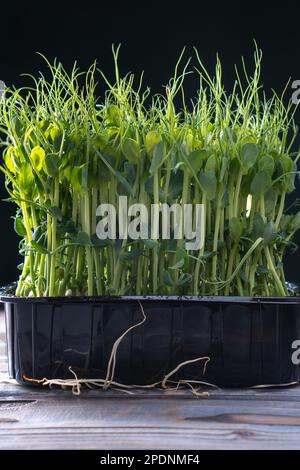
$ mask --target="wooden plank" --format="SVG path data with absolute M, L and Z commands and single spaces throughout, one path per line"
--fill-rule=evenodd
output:
M 281 406 L 291 406 L 291 403 L 300 403 L 300 389 L 298 385 L 293 387 L 268 389 L 256 389 L 252 390 L 248 389 L 212 389 L 204 388 L 201 390 L 209 392 L 209 398 L 199 398 L 198 401 L 204 401 L 206 407 L 212 401 L 226 401 L 229 406 L 231 401 L 235 402 L 238 400 L 246 400 L 249 407 L 254 406 L 258 406 L 260 402 L 283 402 Z M 138 400 L 136 399 L 148 400 L 154 398 L 158 398 L 165 401 L 175 397 L 178 402 L 182 400 L 191 399 L 198 400 L 193 398 L 191 392 L 183 389 L 176 391 L 167 390 L 163 392 L 157 389 L 149 390 L 135 389 L 130 396 L 123 392 L 114 390 L 103 391 L 95 389 L 96 390 L 82 390 L 82 397 L 107 399 L 116 397 L 122 401 L 127 399 Z M 27 387 L 16 384 L 0 384 L 0 401 L 12 395 L 21 399 L 24 398 L 39 399 L 47 397 L 48 400 L 51 397 L 61 399 L 72 394 L 69 390 L 65 391 L 58 389 L 50 389 L 47 387 Z
M 271 403 L 267 401 L 258 408 L 254 405 L 249 409 L 248 400 L 225 402 L 206 400 L 199 400 L 191 398 L 179 402 L 175 397 L 164 401 L 158 399 L 134 400 L 127 398 L 121 400 L 111 397 L 104 400 L 91 398 L 89 392 L 81 397 L 71 397 L 63 394 L 62 400 L 46 397 L 36 400 L 29 400 L 15 404 L 13 399 L 0 402 L 0 417 L 5 420 L 0 423 L 0 448 L 5 449 L 8 445 L 15 449 L 27 447 L 36 448 L 71 448 L 75 441 L 80 443 L 81 448 L 137 448 L 193 448 L 197 449 L 216 448 L 230 449 L 235 448 L 300 448 L 299 435 L 300 407 L 288 402 L 286 407 L 279 403 Z
M 4 432 L 0 434 L 1 440 L 1 449 L 65 449 L 95 449 L 102 450 L 125 449 L 176 449 L 181 450 L 190 449 L 201 450 L 216 449 L 234 450 L 259 449 L 272 450 L 299 449 L 299 432 L 289 427 L 284 432 L 271 430 L 265 426 L 255 429 L 248 430 L 239 428 L 232 430 L 227 428 L 219 429 L 214 428 L 198 429 L 181 429 L 160 427 L 151 429 L 139 428 L 112 428 L 108 429 L 99 427 L 93 430 L 83 427 L 74 430 L 66 427 L 61 430 L 50 428 L 46 432 L 38 428 L 19 430 L 16 434 L 7 429 L 3 429 Z

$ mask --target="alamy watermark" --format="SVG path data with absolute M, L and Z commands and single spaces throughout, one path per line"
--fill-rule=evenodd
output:
M 170 205 L 166 203 L 156 204 L 151 204 L 150 212 L 146 205 L 142 203 L 136 203 L 129 206 L 127 196 L 120 196 L 118 202 L 118 208 L 109 203 L 103 203 L 99 205 L 96 212 L 96 216 L 100 218 L 96 227 L 96 234 L 100 240 L 130 239 L 135 240 L 143 239 L 144 240 L 150 239 L 155 240 L 161 239 L 166 240 L 174 239 L 179 240 L 185 240 L 185 250 L 199 250 L 203 247 L 204 239 L 204 232 L 205 208 L 203 204 L 176 204 Z
M 291 86 L 293 90 L 295 90 L 292 94 L 292 103 L 296 105 L 299 103 L 300 97 L 300 80 L 294 80 Z
M 295 351 L 292 354 L 292 363 L 295 365 L 299 365 L 300 363 L 300 340 L 294 340 L 291 346 Z
M 5 90 L 6 86 L 4 82 L 5 81 L 0 80 L 0 102 L 1 102 L 5 95 Z

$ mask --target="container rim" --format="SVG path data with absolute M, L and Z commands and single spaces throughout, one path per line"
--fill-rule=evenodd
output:
M 276 297 L 269 297 L 223 296 L 212 296 L 204 295 L 196 296 L 192 295 L 172 296 L 162 295 L 132 296 L 119 296 L 115 295 L 107 296 L 74 296 L 42 297 L 20 297 L 13 294 L 15 283 L 6 287 L 0 288 L 0 302 L 5 303 L 18 303 L 41 304 L 51 304 L 80 303 L 91 304 L 95 303 L 98 304 L 103 302 L 107 303 L 112 302 L 131 302 L 135 301 L 146 302 L 194 302 L 209 303 L 213 302 L 218 303 L 242 303 L 265 304 L 300 304 L 300 295 L 296 296 Z

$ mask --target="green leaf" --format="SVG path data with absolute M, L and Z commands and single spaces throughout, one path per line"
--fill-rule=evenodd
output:
M 140 148 L 137 142 L 134 140 L 130 138 L 125 138 L 122 145 L 122 150 L 125 157 L 130 163 L 136 164 L 139 162 L 140 158 Z
M 208 199 L 211 200 L 215 197 L 216 193 L 217 183 L 216 177 L 213 171 L 201 171 L 199 176 L 199 180 L 202 190 L 202 191 L 206 193 Z
M 272 184 L 271 178 L 269 174 L 265 171 L 258 171 L 260 172 L 256 173 L 251 183 L 251 185 L 250 190 L 252 195 L 256 197 L 259 197 L 269 190 Z
M 71 183 L 75 191 L 80 192 L 81 192 L 81 185 L 79 179 L 80 171 L 80 167 L 76 166 L 72 169 L 71 176 Z
M 267 216 L 271 216 L 273 212 L 275 205 L 274 200 L 268 199 L 266 200 L 265 201 L 265 212 Z
M 125 178 L 129 183 L 129 184 L 133 186 L 135 182 L 136 176 L 136 167 L 132 164 L 128 162 L 125 162 L 124 167 L 124 174 Z
M 163 162 L 165 155 L 165 148 L 163 140 L 154 147 L 153 155 L 149 171 L 150 175 L 154 175 L 154 174 L 159 168 Z
M 86 232 L 80 231 L 77 235 L 75 240 L 78 245 L 88 246 L 92 244 L 91 243 L 90 237 Z
M 40 243 L 37 242 L 33 240 L 30 243 L 32 248 L 37 252 L 41 254 L 48 254 L 48 250 Z
M 182 287 L 187 285 L 191 283 L 192 279 L 193 276 L 189 273 L 183 273 L 179 278 L 176 284 L 177 286 Z
M 12 174 L 16 174 L 16 171 L 17 169 L 14 162 L 13 153 L 13 149 L 11 146 L 6 153 L 4 158 L 5 164 L 7 168 Z
M 75 234 L 77 233 L 77 229 L 73 220 L 69 219 L 67 220 L 63 220 L 57 224 L 57 233 L 62 234 L 68 233 L 69 234 Z
M 272 186 L 265 194 L 265 201 L 270 200 L 274 202 L 275 202 L 276 199 L 277 201 L 277 193 Z
M 43 196 L 45 191 L 44 185 L 43 184 L 40 179 L 36 173 L 34 173 L 34 181 L 39 193 L 39 194 Z
M 211 155 L 208 159 L 205 166 L 205 171 L 211 171 L 215 173 L 217 168 L 218 161 L 215 155 Z
M 17 234 L 22 237 L 26 237 L 27 235 L 27 234 L 23 221 L 21 217 L 16 216 L 14 220 L 14 229 Z
M 229 204 L 229 193 L 226 189 L 222 195 L 221 202 L 221 207 L 224 208 L 228 206 Z
M 158 242 L 156 240 L 148 239 L 144 239 L 143 241 L 146 248 L 151 249 L 152 249 L 158 246 Z
M 106 179 L 107 181 L 110 177 L 111 173 L 109 169 L 105 163 L 101 160 L 100 159 L 98 163 L 97 161 L 97 174 L 96 172 L 94 176 L 96 180 L 97 182 L 98 180 L 98 185 L 96 185 L 100 188 L 102 184 L 102 181 Z
M 34 169 L 38 172 L 42 169 L 44 163 L 45 157 L 45 152 L 43 148 L 39 146 L 35 146 L 32 150 L 30 156 Z
M 174 285 L 171 275 L 168 271 L 164 271 L 163 275 L 163 279 L 165 284 L 170 287 L 173 287 Z
M 89 188 L 89 178 L 88 167 L 88 163 L 79 166 L 75 166 L 72 170 L 71 177 L 71 181 L 72 185 L 77 192 L 86 192 Z
M 108 120 L 109 118 L 110 123 L 117 127 L 119 127 L 121 124 L 121 117 L 119 108 L 115 105 L 110 105 L 107 110 Z
M 281 217 L 279 225 L 281 231 L 287 233 L 285 232 L 289 232 L 289 230 L 291 227 L 291 223 L 293 219 L 294 216 L 292 215 L 286 215 L 286 214 Z M 300 219 L 300 217 L 298 218 Z M 300 224 L 300 220 L 299 221 Z
M 147 133 L 145 137 L 145 146 L 147 154 L 151 157 L 153 153 L 153 151 L 155 147 L 162 139 L 160 134 L 159 134 L 155 131 L 151 131 Z
M 96 235 L 98 234 L 93 234 L 91 237 L 91 241 L 93 245 L 100 248 L 100 247 L 104 247 L 108 246 L 111 242 L 111 240 L 109 238 L 102 240 Z
M 243 231 L 243 227 L 242 223 L 238 218 L 234 217 L 229 220 L 229 228 L 230 238 L 236 243 L 238 243 L 242 235 Z
M 289 193 L 293 191 L 295 187 L 294 183 L 296 174 L 295 173 L 297 170 L 297 166 L 295 162 L 293 161 L 291 157 L 285 155 L 281 158 L 280 162 L 284 176 L 282 178 L 282 182 L 284 185 L 285 190 Z
M 56 155 L 52 154 L 47 154 L 45 158 L 45 169 L 47 174 L 52 177 L 57 177 L 58 175 L 58 158 Z
M 196 173 L 198 173 L 202 167 L 204 162 L 207 158 L 208 154 L 207 150 L 203 149 L 196 149 L 189 154 L 187 158 L 191 166 L 195 172 Z
M 24 161 L 20 167 L 20 171 L 18 175 L 18 184 L 27 192 L 27 196 L 31 193 L 33 189 L 34 178 L 30 165 L 25 162 Z
M 186 250 L 185 249 L 181 247 L 177 247 L 176 250 L 176 254 L 175 256 L 176 262 L 181 260 L 182 259 L 186 260 L 188 259 L 188 255 Z
M 280 160 L 280 164 L 281 164 L 283 172 L 286 173 L 292 172 L 294 169 L 294 163 L 290 156 L 285 155 L 283 156 L 282 156 Z
M 17 135 L 20 139 L 23 136 L 24 132 L 23 124 L 21 119 L 15 118 L 13 122 L 14 124 L 14 128 Z
M 44 233 L 43 229 L 41 225 L 39 225 L 34 231 L 32 237 L 34 241 L 39 242 L 42 238 L 44 234 Z
M 296 215 L 293 216 L 291 223 L 291 228 L 293 232 L 294 232 L 300 229 L 300 212 L 297 212 Z
M 185 260 L 182 258 L 172 266 L 171 266 L 168 268 L 174 270 L 178 270 L 180 269 L 184 266 Z
M 141 249 L 136 248 L 129 251 L 125 249 L 119 252 L 119 256 L 120 260 L 125 261 L 131 261 L 137 258 L 141 253 Z
M 168 192 L 167 195 L 167 200 L 170 204 L 174 203 L 177 198 L 182 194 L 183 176 L 183 172 L 178 172 L 176 173 L 172 172 L 171 174 Z
M 259 152 L 258 146 L 254 143 L 250 142 L 246 142 L 242 147 L 241 150 L 240 155 L 242 170 L 243 174 L 247 174 L 249 170 L 249 169 L 253 167 L 257 159 Z
M 252 235 L 251 237 L 253 241 L 257 240 L 259 238 L 263 238 L 264 236 L 265 224 L 261 214 L 256 212 L 254 215 L 253 220 L 253 224 Z
M 61 210 L 58 207 L 54 206 L 53 206 L 48 209 L 48 210 L 52 217 L 56 218 L 59 222 L 61 222 L 63 217 L 62 214 Z
M 206 260 L 211 258 L 217 253 L 214 251 L 205 251 L 203 255 L 202 254 L 201 258 Z
M 125 191 L 127 195 L 134 196 L 133 189 L 132 185 L 130 184 L 120 172 L 116 171 L 114 171 L 114 174 L 116 178 Z
M 275 224 L 271 221 L 267 223 L 265 227 L 263 236 L 264 240 L 264 244 L 267 245 L 274 241 L 276 237 L 276 231 Z
M 50 124 L 50 128 L 49 130 L 50 136 L 52 140 L 53 144 L 54 142 L 56 137 L 60 135 L 61 135 L 61 131 L 60 130 L 56 125 L 52 124 Z
M 273 173 L 275 165 L 274 160 L 272 156 L 266 155 L 268 156 L 264 156 L 259 160 L 258 165 L 258 167 L 260 171 L 265 171 L 265 172 L 270 174 L 271 177 Z
M 233 156 L 231 160 L 230 159 L 229 170 L 229 175 L 235 177 L 237 177 L 240 171 L 241 167 L 241 165 L 238 159 L 239 158 L 237 158 Z
M 64 135 L 64 133 L 59 130 L 59 131 L 55 133 L 53 140 L 53 147 L 55 152 L 59 152 L 61 149 L 63 139 Z

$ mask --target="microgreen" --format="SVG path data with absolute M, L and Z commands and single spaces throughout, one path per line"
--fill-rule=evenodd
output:
M 75 66 L 69 74 L 58 61 L 47 62 L 51 77 L 47 80 L 43 74 L 33 78 L 33 87 L 7 90 L 0 109 L 0 129 L 4 136 L 3 162 L 1 169 L 5 174 L 9 200 L 18 205 L 14 226 L 22 241 L 20 245 L 24 260 L 17 290 L 19 296 L 159 294 L 262 295 L 287 295 L 283 266 L 283 257 L 300 225 L 299 214 L 286 216 L 285 211 L 285 196 L 294 190 L 299 154 L 290 152 L 297 133 L 291 106 L 274 92 L 268 100 L 260 85 L 261 53 L 257 48 L 254 55 L 255 66 L 251 79 L 243 60 L 241 73 L 236 68 L 236 81 L 230 94 L 225 91 L 222 80 L 222 66 L 217 57 L 215 76 L 209 74 L 196 52 L 197 66 L 193 72 L 199 74 L 200 88 L 190 106 L 185 102 L 184 89 L 189 60 L 180 73 L 182 54 L 164 94 L 151 97 L 149 89 L 142 91 L 142 76 L 135 90 L 133 74 L 120 77 L 118 66 L 119 48 L 113 50 L 115 69 L 115 83 L 110 83 L 94 63 L 85 74 Z M 205 243 L 198 251 L 186 252 L 182 240 L 99 240 L 96 235 L 96 213 L 99 203 L 109 203 L 117 207 L 120 195 L 127 195 L 131 203 L 140 202 L 150 208 L 151 203 L 205 204 Z M 101 100 L 95 96 L 102 78 L 107 89 Z M 180 93 L 183 99 L 182 106 L 177 108 Z

